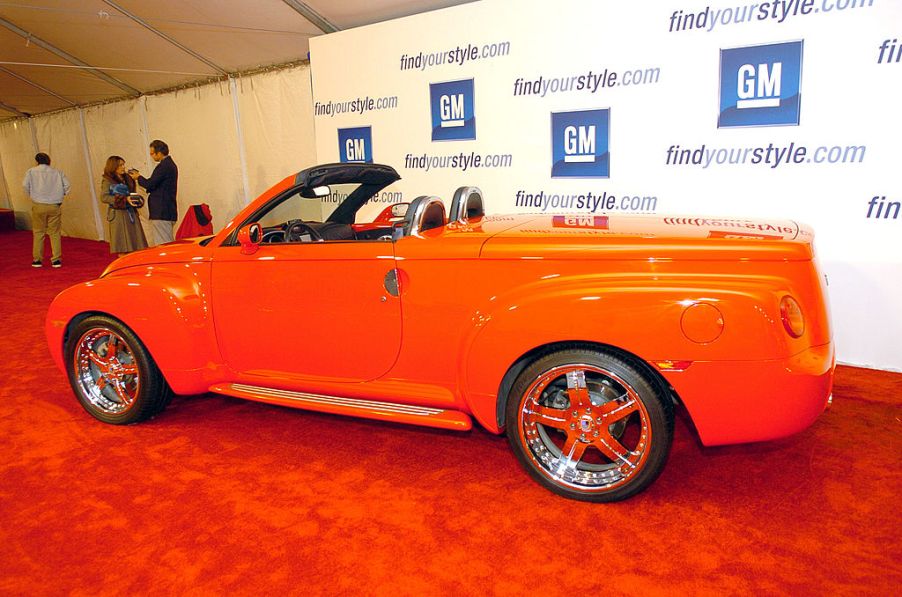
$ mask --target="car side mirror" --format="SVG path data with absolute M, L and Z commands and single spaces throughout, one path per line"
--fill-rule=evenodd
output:
M 247 255 L 251 255 L 257 252 L 262 236 L 262 226 L 257 222 L 255 222 L 241 227 L 238 232 L 237 238 L 241 248 L 241 253 Z

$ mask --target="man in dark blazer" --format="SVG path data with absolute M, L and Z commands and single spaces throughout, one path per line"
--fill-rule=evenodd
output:
M 178 218 L 177 196 L 178 168 L 170 156 L 168 145 L 160 140 L 153 140 L 149 146 L 149 155 L 157 164 L 150 178 L 145 178 L 136 170 L 129 171 L 129 175 L 149 193 L 148 201 L 149 217 L 155 245 L 172 242 L 175 223 Z

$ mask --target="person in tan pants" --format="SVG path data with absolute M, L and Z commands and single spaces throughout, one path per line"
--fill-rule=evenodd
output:
M 44 238 L 49 235 L 52 249 L 51 264 L 54 268 L 61 267 L 61 206 L 63 198 L 69 192 L 70 186 L 68 179 L 62 172 L 50 166 L 50 157 L 44 153 L 38 153 L 35 157 L 37 165 L 27 171 L 23 183 L 23 188 L 32 201 L 33 255 L 32 267 L 42 267 Z

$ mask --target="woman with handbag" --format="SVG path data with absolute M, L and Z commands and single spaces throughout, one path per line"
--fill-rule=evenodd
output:
M 142 249 L 147 248 L 147 241 L 139 219 L 138 210 L 145 201 L 139 196 L 130 194 L 135 191 L 135 181 L 126 174 L 125 161 L 122 157 L 113 155 L 107 159 L 101 182 L 101 201 L 108 204 L 107 217 L 109 224 L 109 240 L 111 253 L 123 254 Z

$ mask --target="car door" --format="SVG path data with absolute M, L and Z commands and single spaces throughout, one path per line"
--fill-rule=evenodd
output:
M 284 384 L 296 380 L 323 380 L 357 382 L 374 379 L 386 373 L 396 360 L 401 345 L 401 305 L 392 284 L 395 265 L 392 242 L 373 241 L 334 241 L 261 244 L 255 254 L 243 255 L 239 246 L 220 246 L 213 251 L 211 287 L 213 315 L 219 346 L 227 365 L 235 371 L 245 375 L 269 377 Z

